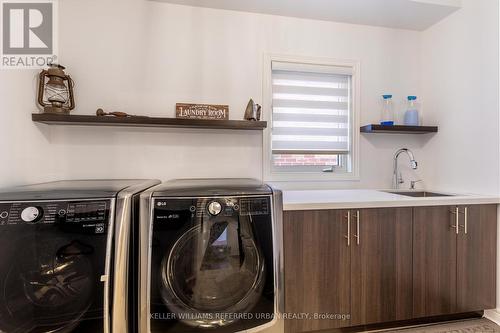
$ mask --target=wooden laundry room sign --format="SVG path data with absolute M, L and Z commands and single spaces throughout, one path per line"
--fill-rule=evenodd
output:
M 193 119 L 221 120 L 229 120 L 229 109 L 228 105 L 222 105 L 200 104 L 180 103 L 176 103 L 176 118 Z

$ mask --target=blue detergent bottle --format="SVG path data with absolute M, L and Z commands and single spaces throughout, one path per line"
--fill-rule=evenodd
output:
M 381 119 L 380 123 L 381 125 L 390 126 L 394 125 L 394 108 L 392 99 L 392 95 L 382 95 L 382 104 L 381 115 Z
M 416 102 L 417 98 L 417 96 L 408 96 L 407 99 L 407 109 L 405 113 L 404 120 L 404 124 L 408 126 L 419 126 L 419 112 L 418 107 Z

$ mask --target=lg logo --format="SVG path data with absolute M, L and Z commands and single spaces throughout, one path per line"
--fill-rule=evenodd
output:
M 53 24 L 53 3 L 28 3 L 4 2 L 2 10 L 3 14 L 3 54 L 52 54 L 53 50 L 53 40 L 52 36 Z

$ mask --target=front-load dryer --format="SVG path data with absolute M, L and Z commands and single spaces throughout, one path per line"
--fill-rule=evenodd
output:
M 159 181 L 131 180 L 97 180 L 93 181 L 60 181 L 20 187 L 0 192 L 0 332 L 11 333 L 56 333 L 76 332 L 83 333 L 112 332 L 125 333 L 129 331 L 128 308 L 127 300 L 130 291 L 127 282 L 129 271 L 129 245 L 131 221 L 138 204 L 138 193 L 159 183 Z
M 140 268 L 138 272 L 140 305 L 138 310 L 139 324 L 138 331 L 142 333 L 251 332 L 272 328 L 278 321 L 277 315 L 282 311 L 281 211 L 282 207 L 281 192 L 273 189 L 259 181 L 248 179 L 193 179 L 189 180 L 174 180 L 152 188 L 141 195 L 140 238 Z

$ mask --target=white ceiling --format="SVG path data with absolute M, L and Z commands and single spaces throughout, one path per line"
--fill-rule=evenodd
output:
M 223 9 L 259 13 L 303 18 L 359 24 L 416 30 L 424 30 L 460 8 L 462 0 L 153 0 L 191 6 Z

